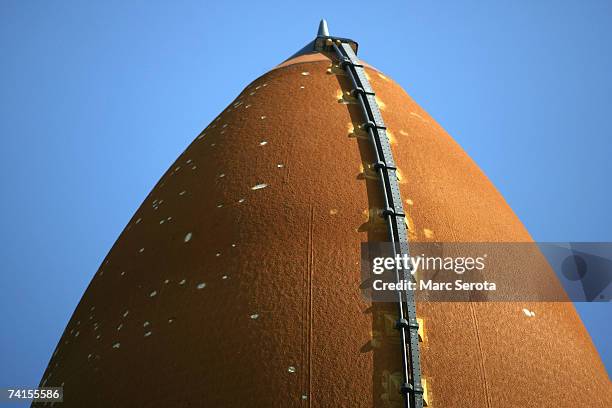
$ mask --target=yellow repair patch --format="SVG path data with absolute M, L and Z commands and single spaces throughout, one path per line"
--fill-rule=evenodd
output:
M 393 145 L 397 144 L 397 140 L 394 135 L 391 131 L 387 129 L 386 131 L 390 144 Z
M 406 226 L 408 233 L 408 237 L 410 241 L 415 241 L 417 240 L 417 236 L 414 221 L 410 215 L 406 214 L 405 218 Z
M 327 69 L 327 74 L 340 75 L 345 75 L 345 73 L 343 69 L 337 64 L 331 64 Z
M 403 183 L 403 176 L 400 169 L 398 168 L 396 171 L 396 176 L 399 183 Z
M 357 103 L 357 100 L 351 95 L 349 91 L 343 91 L 339 88 L 336 93 L 336 98 L 338 102 L 338 103 L 347 104 L 352 104 Z

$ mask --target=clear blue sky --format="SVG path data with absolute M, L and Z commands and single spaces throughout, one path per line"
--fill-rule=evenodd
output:
M 4 0 L 0 4 L 0 176 L 1 180 L 0 221 L 1 288 L 0 385 L 36 385 L 70 316 L 97 267 L 149 190 L 188 143 L 251 81 L 313 39 L 320 17 L 328 18 L 332 34 L 350 37 L 360 41 L 360 56 L 395 79 L 451 133 L 496 184 L 537 241 L 612 241 L 610 177 L 612 170 L 612 1 L 597 1 L 351 1 L 215 1 L 107 1 L 91 2 Z M 611 328 L 612 304 L 582 305 L 577 306 L 610 372 L 612 367 Z

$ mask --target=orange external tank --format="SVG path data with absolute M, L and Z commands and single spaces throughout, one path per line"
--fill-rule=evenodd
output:
M 360 292 L 360 243 L 387 239 L 377 210 L 383 207 L 378 178 L 372 167 L 373 153 L 350 81 L 333 53 L 308 48 L 252 82 L 192 143 L 160 179 L 109 252 L 79 303 L 45 371 L 41 385 L 64 387 L 64 408 L 129 407 L 401 407 L 401 359 L 397 331 L 389 329 L 388 318 L 396 311 L 393 305 L 367 302 Z M 469 302 L 417 303 L 417 314 L 422 324 L 419 357 L 427 407 L 612 407 L 612 387 L 600 358 L 571 303 Z M 531 242 L 531 237 L 497 190 L 461 147 L 393 80 L 368 65 L 366 71 L 384 120 L 397 168 L 410 239 L 418 241 L 475 242 Z

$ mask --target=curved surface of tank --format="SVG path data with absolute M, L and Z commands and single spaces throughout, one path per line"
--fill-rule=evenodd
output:
M 42 386 L 64 386 L 64 407 L 301 407 L 400 407 L 397 373 L 401 363 L 396 332 L 388 329 L 387 319 L 395 310 L 393 305 L 367 303 L 360 293 L 360 242 L 387 239 L 376 211 L 381 205 L 378 182 L 371 169 L 372 153 L 369 141 L 359 127 L 362 120 L 345 75 L 330 55 L 308 53 L 292 58 L 251 83 L 192 143 L 167 170 L 133 217 L 95 275 L 73 315 L 44 374 Z M 571 303 L 418 303 L 418 313 L 425 323 L 425 338 L 421 346 L 422 373 L 427 382 L 430 407 L 612 407 L 609 379 L 596 351 Z M 531 237 L 490 181 L 453 139 L 392 80 L 374 68 L 366 68 L 389 131 L 394 155 L 402 176 L 400 183 L 412 241 L 531 241 Z M 536 312 L 532 318 L 523 314 L 523 307 Z

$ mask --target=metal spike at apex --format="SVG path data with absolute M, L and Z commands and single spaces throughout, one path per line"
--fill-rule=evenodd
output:
M 330 35 L 329 32 L 327 21 L 325 19 L 321 19 L 320 24 L 319 22 L 318 34 L 316 35 L 326 37 Z

